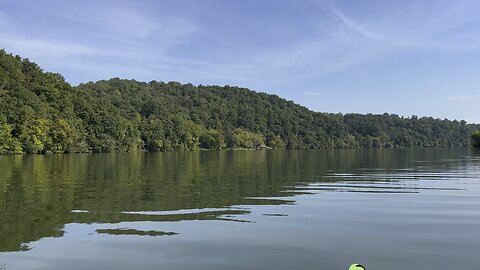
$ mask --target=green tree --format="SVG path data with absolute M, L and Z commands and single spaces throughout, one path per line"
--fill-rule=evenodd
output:
M 471 135 L 472 142 L 472 145 L 475 147 L 480 148 L 480 130 L 476 131 Z
M 76 130 L 64 119 L 59 119 L 52 124 L 50 130 L 49 134 L 48 134 L 51 139 L 51 144 L 48 149 L 55 153 L 59 153 L 70 152 L 74 151 L 74 147 L 76 139 Z
M 200 144 L 201 148 L 206 149 L 220 149 L 224 147 L 225 147 L 224 137 L 221 131 L 215 130 L 209 130 L 200 136 Z
M 21 146 L 20 141 L 19 143 L 18 139 L 13 137 L 12 134 L 13 129 L 11 125 L 7 124 L 0 124 L 0 154 L 20 154 L 23 152 Z
M 50 131 L 50 122 L 46 119 L 36 119 L 24 126 L 20 138 L 24 149 L 27 153 L 31 153 L 35 154 L 48 152 L 46 150 L 50 150 L 45 147 L 52 144 L 52 139 L 49 135 Z
M 264 145 L 264 139 L 262 135 L 261 134 L 257 134 L 238 128 L 234 130 L 234 143 L 236 147 L 252 149 L 258 148 Z
M 267 146 L 272 148 L 275 149 L 280 149 L 285 148 L 286 144 L 285 143 L 280 137 L 280 136 L 275 135 L 273 132 L 269 132 L 266 137 L 266 142 Z

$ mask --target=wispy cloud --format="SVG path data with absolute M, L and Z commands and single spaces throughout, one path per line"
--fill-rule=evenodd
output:
M 45 5 L 49 8 L 43 11 L 51 18 L 48 23 L 57 22 L 62 22 L 70 26 L 66 28 L 58 27 L 53 29 L 41 28 L 37 31 L 30 33 L 31 29 L 23 27 L 3 27 L 9 25 L 21 25 L 15 15 L 0 12 L 0 47 L 5 48 L 10 52 L 30 58 L 38 62 L 49 70 L 64 69 L 68 70 L 66 77 L 71 79 L 68 73 L 73 73 L 74 77 L 96 79 L 107 78 L 111 76 L 131 77 L 137 76 L 141 79 L 151 78 L 161 73 L 166 74 L 165 70 L 169 68 L 173 74 L 178 67 L 178 63 L 169 51 L 180 44 L 197 30 L 197 24 L 185 17 L 167 13 L 149 11 L 144 7 L 125 2 L 106 2 L 95 3 L 95 7 L 86 5 L 81 8 L 66 8 L 61 2 L 56 5 Z M 73 83 L 79 82 L 73 79 Z
M 353 32 L 367 38 L 376 40 L 380 40 L 384 39 L 384 37 L 378 33 L 375 32 L 370 29 L 372 28 L 368 26 L 358 22 L 351 18 L 346 16 L 343 12 L 336 8 L 333 8 L 332 11 L 333 13 L 342 25 Z
M 450 5 L 439 5 L 434 9 L 430 3 L 426 1 L 419 1 L 377 19 L 363 20 L 365 21 L 357 20 L 352 16 L 345 14 L 340 8 L 333 8 L 332 12 L 343 26 L 351 32 L 363 37 L 380 42 L 379 45 L 384 46 L 390 46 L 399 48 L 403 47 L 409 50 L 416 49 L 425 49 L 430 48 L 442 50 L 465 51 L 480 50 L 480 39 L 477 31 L 468 30 L 468 27 L 459 31 L 452 32 L 452 29 L 464 25 L 472 24 L 471 17 L 461 18 L 469 9 L 475 8 L 475 5 L 468 1 L 458 5 L 452 9 Z M 454 19 L 455 23 L 446 23 Z M 471 33 L 466 34 L 465 30 Z
M 74 55 L 88 55 L 109 54 L 108 51 L 93 47 L 71 42 L 53 39 L 44 39 L 40 38 L 19 36 L 0 33 L 1 44 L 8 48 L 14 48 L 19 51 L 23 52 L 27 55 L 32 55 L 40 57 L 64 57 Z
M 456 96 L 451 96 L 444 98 L 445 100 L 458 103 L 474 103 L 478 102 L 478 97 L 477 97 L 473 95 L 454 95 Z
M 393 19 L 397 18 L 401 18 L 406 14 L 409 12 L 414 11 L 422 5 L 426 1 L 417 1 L 419 2 L 414 2 L 414 3 L 403 8 L 395 12 L 388 14 L 385 16 L 374 22 L 374 26 L 376 23 L 376 25 L 380 24 L 384 22 L 387 22 Z
M 89 23 L 95 27 L 100 27 L 95 32 L 102 35 L 105 39 L 114 40 L 123 44 L 127 44 L 133 42 L 139 42 L 143 44 L 154 44 L 157 50 L 161 49 L 166 50 L 172 46 L 177 45 L 183 38 L 187 37 L 198 30 L 197 26 L 194 22 L 187 18 L 161 12 L 153 15 L 148 12 L 140 10 L 135 10 L 129 7 L 122 7 L 116 6 L 114 9 L 109 6 L 104 6 L 102 10 L 93 13 L 93 20 Z

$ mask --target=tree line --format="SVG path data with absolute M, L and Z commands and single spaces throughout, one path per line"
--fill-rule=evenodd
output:
M 35 63 L 0 50 L 0 154 L 95 152 L 134 151 L 168 151 L 237 148 L 257 149 L 262 148 L 314 149 L 327 148 L 371 148 L 468 146 L 471 142 L 471 134 L 480 127 L 463 121 L 435 119 L 430 117 L 403 117 L 393 114 L 336 114 L 315 112 L 274 95 L 255 92 L 245 88 L 229 86 L 214 86 L 183 84 L 176 82 L 140 82 L 133 80 L 114 79 L 85 83 L 75 87 L 68 84 L 60 74 L 45 72 Z

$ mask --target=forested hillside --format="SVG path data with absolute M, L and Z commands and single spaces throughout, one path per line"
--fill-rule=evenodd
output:
M 315 112 L 274 95 L 259 93 L 244 88 L 225 86 L 196 86 L 174 82 L 167 83 L 154 81 L 147 83 L 130 80 L 113 79 L 105 81 L 92 82 L 73 87 L 68 84 L 60 74 L 44 73 L 38 65 L 18 56 L 12 56 L 1 50 L 0 55 L 0 154 L 129 151 L 164 151 L 233 148 L 345 148 L 372 147 L 379 148 L 402 147 L 442 147 L 470 145 L 470 135 L 480 126 L 468 124 L 464 121 L 453 121 L 418 117 L 405 118 L 390 114 L 376 115 L 344 114 L 332 114 Z

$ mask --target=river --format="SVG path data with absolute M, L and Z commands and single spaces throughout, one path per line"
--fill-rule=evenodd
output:
M 351 263 L 361 263 L 369 269 L 389 270 L 420 269 L 478 269 L 480 261 L 480 151 L 466 148 L 436 149 L 420 149 L 214 151 L 163 153 L 139 153 L 0 156 L 0 269 L 71 269 L 171 269 L 213 270 L 217 269 L 312 270 L 347 269 Z

